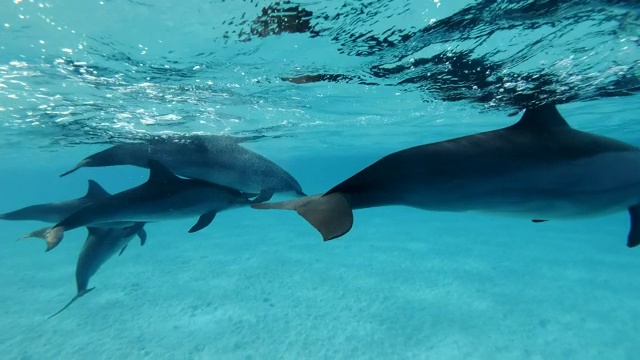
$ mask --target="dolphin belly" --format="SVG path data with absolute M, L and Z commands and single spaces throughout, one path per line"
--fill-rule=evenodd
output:
M 630 151 L 605 153 L 591 157 L 572 161 L 538 166 L 512 173 L 503 174 L 493 177 L 489 174 L 480 177 L 467 179 L 451 179 L 431 188 L 426 188 L 405 199 L 405 205 L 427 210 L 450 211 L 471 211 L 500 213 L 506 215 L 551 219 L 596 216 L 623 210 L 640 203 L 640 152 Z
M 90 232 L 87 238 L 77 261 L 76 270 L 76 279 L 78 292 L 86 291 L 90 278 L 94 276 L 103 264 L 122 249 L 136 234 L 127 234 L 126 229 L 122 228 L 104 228 L 98 229 L 94 228 L 89 230 Z
M 169 196 L 161 196 L 156 199 L 147 201 L 115 206 L 101 211 L 96 211 L 92 219 L 92 226 L 104 227 L 123 226 L 131 226 L 123 222 L 155 222 L 168 220 L 198 217 L 205 213 L 212 211 L 221 211 L 242 205 L 242 200 L 233 198 L 221 191 L 198 188 L 193 190 L 180 192 Z

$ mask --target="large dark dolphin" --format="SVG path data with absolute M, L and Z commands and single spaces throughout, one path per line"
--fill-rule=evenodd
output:
M 527 109 L 517 123 L 501 129 L 410 148 L 387 155 L 323 194 L 277 203 L 253 204 L 254 209 L 294 209 L 318 230 L 326 241 L 340 237 L 351 229 L 353 222 L 352 210 L 389 205 L 403 205 L 426 210 L 443 211 L 469 211 L 488 212 L 523 217 L 536 221 L 596 216 L 626 210 L 630 213 L 631 226 L 626 245 L 633 247 L 640 244 L 640 149 L 616 140 L 575 130 L 568 124 L 552 104 Z
M 203 229 L 211 223 L 218 212 L 225 210 L 248 205 L 254 202 L 250 197 L 258 195 L 244 193 L 234 189 L 204 181 L 192 179 L 186 179 L 178 177 L 156 160 L 149 160 L 150 175 L 147 182 L 135 187 L 93 202 L 80 209 L 55 225 L 48 231 L 38 237 L 44 238 L 47 243 L 47 251 L 53 249 L 62 239 L 64 231 L 71 230 L 82 226 L 101 227 L 124 227 L 131 226 L 135 222 L 150 222 L 199 216 L 197 223 L 189 231 L 190 233 Z
M 144 223 L 137 223 L 129 227 L 123 228 L 102 228 L 88 227 L 88 235 L 78 258 L 75 272 L 77 291 L 76 295 L 61 309 L 49 318 L 56 316 L 67 308 L 78 299 L 94 289 L 95 288 L 87 288 L 91 277 L 95 275 L 101 266 L 117 253 L 122 254 L 130 241 L 136 234 L 140 239 L 141 245 L 145 245 L 147 235 L 144 229 Z
M 110 194 L 105 190 L 95 181 L 89 179 L 88 184 L 88 190 L 84 196 L 76 199 L 60 202 L 41 204 L 30 206 L 11 212 L 0 214 L 0 219 L 9 220 L 32 220 L 53 223 L 57 223 L 71 214 L 80 208 L 96 200 L 109 196 Z
M 293 193 L 301 196 L 305 195 L 296 179 L 286 171 L 268 159 L 240 145 L 244 139 L 229 136 L 201 135 L 195 135 L 185 138 L 166 138 L 155 139 L 145 143 L 128 143 L 116 145 L 92 155 L 84 159 L 72 169 L 62 174 L 64 176 L 82 167 L 97 167 L 123 165 L 130 165 L 147 168 L 149 158 L 158 160 L 176 174 L 180 176 L 207 181 L 250 193 L 261 193 L 256 201 L 267 201 L 276 193 Z

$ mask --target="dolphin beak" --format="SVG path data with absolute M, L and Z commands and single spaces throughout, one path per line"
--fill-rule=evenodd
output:
M 63 177 L 87 165 L 90 161 L 89 159 L 85 159 L 81 161 L 75 166 L 75 167 L 70 170 L 65 172 L 60 175 L 60 177 Z

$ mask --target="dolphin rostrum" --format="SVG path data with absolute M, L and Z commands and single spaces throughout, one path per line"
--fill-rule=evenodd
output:
M 633 247 L 640 244 L 640 148 L 613 139 L 576 130 L 569 125 L 553 105 L 548 104 L 526 109 L 520 120 L 512 125 L 501 129 L 405 149 L 385 156 L 323 194 L 276 203 L 252 204 L 253 208 L 295 210 L 321 233 L 325 241 L 337 238 L 347 233 L 354 223 L 352 210 L 389 205 L 403 205 L 425 210 L 458 212 L 465 211 L 488 212 L 527 218 L 537 222 L 548 220 L 591 217 L 627 210 L 630 216 L 631 224 L 626 246 Z
M 126 248 L 130 240 L 137 234 L 143 246 L 147 237 L 144 227 L 145 223 L 135 223 L 134 225 L 124 228 L 106 228 L 88 227 L 88 236 L 78 257 L 75 274 L 76 279 L 77 293 L 64 307 L 48 318 L 51 318 L 59 314 L 67 308 L 78 299 L 93 290 L 94 288 L 88 288 L 89 281 L 97 272 L 101 266 L 117 253 L 122 254 Z
M 256 201 L 267 201 L 276 193 L 282 192 L 305 196 L 300 185 L 295 178 L 279 166 L 268 159 L 240 145 L 244 139 L 228 136 L 202 135 L 193 135 L 183 139 L 160 138 L 144 143 L 125 143 L 114 146 L 89 156 L 81 161 L 72 169 L 59 176 L 64 176 L 83 167 L 94 167 L 128 165 L 146 168 L 150 158 L 160 162 L 177 175 L 211 182 L 249 193 L 260 193 Z
M 47 243 L 47 251 L 53 249 L 62 239 L 64 231 L 71 230 L 82 226 L 97 227 L 124 227 L 131 226 L 135 222 L 150 222 L 199 216 L 197 223 L 189 231 L 190 233 L 198 231 L 209 225 L 213 220 L 218 212 L 225 210 L 252 204 L 254 200 L 248 199 L 258 194 L 247 194 L 234 189 L 200 180 L 179 178 L 157 160 L 149 160 L 150 175 L 146 182 L 135 187 L 93 202 L 78 210 L 38 237 L 44 238 Z
M 75 199 L 61 202 L 41 204 L 29 206 L 18 210 L 2 214 L 0 214 L 0 219 L 9 220 L 32 220 L 53 223 L 57 223 L 71 214 L 80 208 L 96 200 L 109 196 L 110 194 L 106 191 L 95 181 L 89 179 L 87 193 L 82 197 Z

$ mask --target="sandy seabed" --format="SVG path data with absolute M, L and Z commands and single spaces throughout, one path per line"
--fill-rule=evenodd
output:
M 464 214 L 439 214 L 398 207 L 358 210 L 354 229 L 344 237 L 324 244 L 315 230 L 291 212 L 242 209 L 221 213 L 210 227 L 196 234 L 186 234 L 193 221 L 174 221 L 147 225 L 149 238 L 144 248 L 134 239 L 123 255 L 110 260 L 91 281 L 97 288 L 54 319 L 45 319 L 74 295 L 74 265 L 87 230 L 79 229 L 69 233 L 58 248 L 44 254 L 44 244 L 36 239 L 4 242 L 0 270 L 2 274 L 0 352 L 7 359 L 375 359 L 529 358 L 552 359 L 631 359 L 640 349 L 633 335 L 640 332 L 640 283 L 637 277 L 640 253 L 625 246 L 627 218 L 622 214 L 590 221 L 531 223 L 510 219 Z M 4 234 L 16 237 L 40 224 L 3 222 Z

